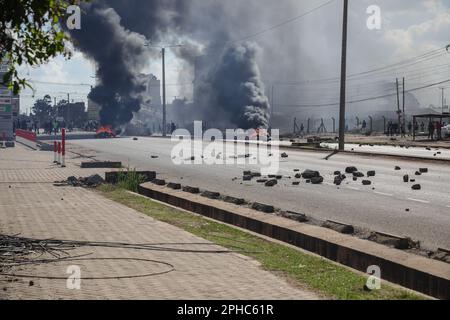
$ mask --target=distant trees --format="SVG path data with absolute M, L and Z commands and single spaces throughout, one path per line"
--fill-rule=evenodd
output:
M 32 111 L 35 116 L 41 124 L 42 124 L 51 120 L 55 115 L 55 111 L 53 106 L 52 105 L 52 100 L 50 96 L 49 95 L 45 95 L 42 99 L 37 99 L 32 109 Z

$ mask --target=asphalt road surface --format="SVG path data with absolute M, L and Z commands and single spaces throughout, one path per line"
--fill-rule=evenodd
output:
M 404 148 L 406 147 L 392 146 L 375 145 L 371 146 L 367 145 L 350 144 L 346 144 L 345 149 L 347 151 L 351 151 L 368 153 L 379 154 L 384 154 L 400 156 L 407 156 L 425 158 L 433 159 L 450 160 L 450 149 L 442 148 L 434 148 L 416 147 Z M 335 144 L 323 143 L 322 146 L 334 149 L 339 145 Z
M 189 163 L 181 165 L 175 165 L 172 160 L 172 150 L 176 143 L 163 138 L 140 138 L 136 141 L 130 138 L 70 141 L 73 148 L 82 150 L 91 149 L 98 160 L 122 161 L 124 165 L 157 172 L 159 177 L 171 182 L 175 182 L 250 200 L 272 205 L 281 209 L 304 213 L 318 219 L 332 219 L 372 230 L 408 236 L 421 242 L 423 247 L 434 250 L 438 247 L 450 248 L 450 165 L 430 161 L 426 162 L 360 155 L 338 154 L 324 161 L 326 154 L 319 152 L 288 150 L 289 158 L 280 158 L 280 174 L 285 176 L 276 187 L 269 188 L 254 181 L 248 182 L 241 181 L 243 170 L 258 170 L 259 166 L 238 164 L 228 165 L 206 165 Z M 339 188 L 333 184 L 333 172 L 337 170 L 344 171 L 349 165 L 356 166 L 363 174 L 370 170 L 376 170 L 376 177 L 370 178 L 372 186 L 363 186 L 360 178 L 357 182 L 347 179 Z M 310 169 L 320 171 L 326 182 L 320 185 L 311 185 L 302 180 L 299 186 L 293 186 L 291 182 L 296 181 L 294 169 Z M 406 173 L 423 187 L 421 191 L 411 190 L 412 183 L 403 183 L 403 177 Z M 429 169 L 428 173 L 416 177 L 415 172 L 424 167 Z M 245 153 L 256 154 L 256 149 L 253 147 Z M 399 166 L 402 170 L 395 170 L 395 166 Z M 221 148 L 224 143 L 216 142 Z

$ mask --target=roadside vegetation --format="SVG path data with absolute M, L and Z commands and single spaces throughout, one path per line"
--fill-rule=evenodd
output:
M 258 261 L 264 269 L 286 278 L 291 284 L 306 288 L 318 293 L 327 299 L 350 300 L 415 300 L 424 299 L 424 297 L 407 290 L 383 283 L 381 290 L 367 291 L 363 288 L 368 278 L 359 273 L 314 255 L 303 252 L 289 246 L 269 241 L 231 226 L 216 222 L 198 215 L 175 209 L 153 201 L 144 197 L 128 192 L 137 190 L 138 179 L 132 175 L 128 175 L 118 186 L 106 185 L 100 186 L 98 190 L 106 197 L 158 220 L 180 228 L 190 233 L 229 249 L 242 251 L 244 255 L 251 257 Z
M 140 184 L 141 184 L 145 181 L 145 177 L 137 173 L 135 169 L 131 169 L 129 168 L 125 171 L 123 171 L 119 172 L 118 177 L 118 187 L 121 189 L 128 190 L 134 192 L 138 192 L 138 188 Z

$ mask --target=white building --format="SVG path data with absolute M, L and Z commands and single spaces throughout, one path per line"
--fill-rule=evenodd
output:
M 148 75 L 141 75 L 141 77 L 145 79 L 146 90 L 144 96 L 142 109 L 149 111 L 158 112 L 162 109 L 161 86 L 161 81 L 157 79 L 157 77 L 152 74 Z

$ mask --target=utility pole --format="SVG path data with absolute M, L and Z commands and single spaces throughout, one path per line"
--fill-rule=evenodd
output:
M 271 123 L 270 127 L 273 128 L 274 109 L 275 105 L 274 104 L 274 100 L 275 102 L 274 95 L 275 87 L 276 86 L 272 85 L 271 92 L 271 121 L 270 121 Z
M 163 94 L 163 128 L 162 133 L 163 137 L 166 137 L 167 124 L 166 123 L 166 81 L 165 76 L 166 78 L 165 71 L 165 48 L 162 48 L 162 68 Z
M 445 100 L 444 95 L 445 89 L 444 87 L 440 87 L 442 88 L 438 88 L 442 91 L 442 114 L 444 114 L 445 104 Z
M 344 152 L 345 148 L 345 131 L 346 97 L 346 77 L 347 45 L 347 35 L 348 13 L 348 0 L 344 0 L 343 13 L 343 26 L 342 45 L 341 68 L 341 76 L 340 99 L 340 108 L 339 131 L 339 150 Z
M 398 117 L 398 123 L 400 130 L 401 128 L 401 116 L 400 101 L 399 86 L 399 82 L 398 78 L 396 78 L 396 82 L 397 98 L 397 103 L 398 111 L 397 109 Z
M 166 49 L 170 48 L 181 47 L 184 45 L 173 45 L 157 46 L 153 46 L 149 43 L 148 43 L 144 46 L 151 48 L 156 48 L 161 49 L 162 57 L 162 77 L 163 105 L 163 121 L 161 131 L 163 135 L 163 137 L 166 137 L 167 133 L 166 104 L 166 78 L 165 61 L 165 57 Z
M 403 77 L 403 109 L 403 118 L 402 129 L 402 133 L 406 133 L 406 121 L 405 104 L 405 78 Z

